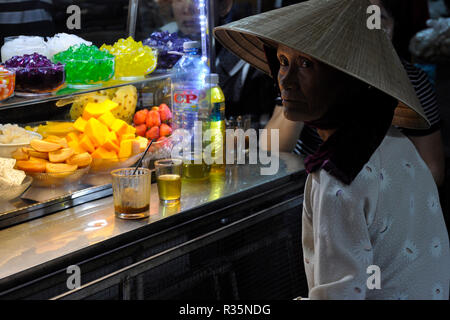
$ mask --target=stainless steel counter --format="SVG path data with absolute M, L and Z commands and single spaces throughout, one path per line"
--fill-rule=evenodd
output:
M 209 180 L 201 182 L 184 182 L 182 186 L 182 197 L 179 205 L 172 207 L 160 206 L 156 184 L 152 184 L 151 197 L 150 217 L 142 220 L 123 220 L 115 218 L 112 197 L 110 197 L 87 203 L 5 229 L 0 230 L 0 283 L 10 276 L 68 255 L 122 235 L 135 231 L 148 225 L 162 221 L 175 225 L 187 211 L 207 205 L 218 199 L 223 199 L 268 183 L 284 179 L 288 179 L 290 175 L 304 172 L 303 160 L 294 154 L 281 153 L 278 172 L 274 175 L 260 175 L 261 165 L 236 165 L 228 166 L 225 175 L 217 176 L 211 176 Z

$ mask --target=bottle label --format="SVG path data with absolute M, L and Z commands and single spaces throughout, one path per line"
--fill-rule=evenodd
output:
M 173 104 L 175 108 L 179 110 L 183 110 L 189 112 L 197 112 L 201 109 L 204 109 L 207 105 L 205 90 L 194 89 L 186 88 L 174 88 L 173 93 Z
M 174 93 L 174 103 L 181 106 L 185 107 L 190 106 L 194 108 L 198 107 L 199 95 L 199 94 L 198 90 L 175 90 Z

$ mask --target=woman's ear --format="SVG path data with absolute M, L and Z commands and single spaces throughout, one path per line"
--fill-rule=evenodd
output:
M 218 8 L 219 16 L 222 18 L 226 16 L 229 13 L 231 9 L 233 4 L 233 0 L 218 0 Z

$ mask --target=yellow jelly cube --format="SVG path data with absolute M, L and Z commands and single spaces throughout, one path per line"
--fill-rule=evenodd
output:
M 95 118 L 90 118 L 87 123 L 85 130 L 85 133 L 90 139 L 93 143 L 95 147 L 98 147 L 103 145 L 109 132 L 108 128 L 105 125 Z
M 84 132 L 85 130 L 86 124 L 87 126 L 87 121 L 81 117 L 80 117 L 74 122 L 73 127 L 79 131 Z
M 79 146 L 85 150 L 90 153 L 93 153 L 95 150 L 95 148 L 89 137 L 86 135 L 84 135 L 81 139 L 79 143 Z
M 132 154 L 133 149 L 132 144 L 133 146 L 133 140 L 122 140 L 120 144 L 120 148 L 119 153 L 118 155 L 119 159 L 124 159 L 129 158 Z
M 115 132 L 118 135 L 122 135 L 126 133 L 128 129 L 128 124 L 124 121 L 120 119 L 115 119 L 111 127 L 111 130 Z
M 112 113 L 108 111 L 109 112 L 106 112 L 99 117 L 98 120 L 109 128 L 111 128 L 112 125 L 115 119 L 116 119 Z

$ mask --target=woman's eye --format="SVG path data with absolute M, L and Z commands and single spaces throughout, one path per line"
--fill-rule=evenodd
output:
M 299 65 L 302 68 L 308 68 L 312 66 L 312 62 L 306 59 L 301 59 Z
M 288 59 L 284 56 L 280 56 L 279 59 L 280 65 L 283 66 L 288 66 Z

